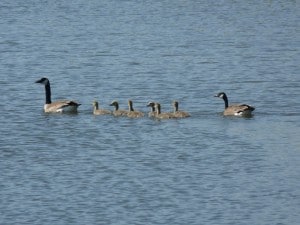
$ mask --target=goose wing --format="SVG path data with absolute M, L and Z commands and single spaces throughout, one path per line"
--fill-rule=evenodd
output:
M 236 115 L 240 116 L 247 115 L 249 114 L 249 116 L 254 109 L 255 111 L 255 108 L 249 105 L 245 104 L 240 104 L 242 105 L 232 105 L 225 109 L 224 114 L 225 115 Z
M 44 106 L 45 112 L 77 112 L 77 107 L 81 105 L 74 101 L 67 100 L 63 100 L 61 101 L 57 101 L 50 104 L 45 104 L 45 108 Z
M 241 104 L 240 106 L 244 111 L 247 110 L 253 111 L 256 109 L 254 107 L 246 104 Z

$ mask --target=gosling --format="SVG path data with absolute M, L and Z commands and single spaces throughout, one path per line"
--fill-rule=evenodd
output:
M 173 104 L 174 110 L 174 117 L 177 118 L 183 118 L 190 117 L 190 114 L 188 112 L 182 111 L 179 110 L 179 105 L 178 101 L 173 101 L 172 106 Z
M 152 117 L 150 118 L 155 117 L 156 114 L 155 109 L 155 103 L 153 102 L 148 102 L 147 107 L 150 107 L 150 112 L 148 113 L 148 117 Z
M 161 111 L 161 107 L 160 103 L 155 103 L 155 109 L 156 111 L 155 118 L 160 119 L 168 119 L 175 118 L 175 117 L 173 113 L 164 112 L 163 114 Z
M 139 111 L 135 111 L 133 107 L 133 103 L 132 100 L 128 100 L 129 113 L 128 111 L 127 116 L 130 118 L 137 118 L 144 117 L 144 113 Z
M 109 110 L 103 109 L 99 109 L 99 105 L 98 101 L 94 101 L 93 104 L 93 108 L 94 106 L 93 110 L 93 114 L 96 115 L 106 115 L 111 114 L 113 113 Z
M 123 110 L 119 109 L 119 104 L 115 99 L 110 105 L 110 106 L 114 106 L 115 108 L 113 112 L 111 113 L 115 116 L 126 116 L 128 115 L 128 111 L 127 110 Z

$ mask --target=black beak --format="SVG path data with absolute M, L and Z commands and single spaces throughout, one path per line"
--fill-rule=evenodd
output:
M 42 78 L 38 80 L 34 83 L 40 83 L 45 84 L 47 82 L 48 84 L 49 80 L 46 78 Z

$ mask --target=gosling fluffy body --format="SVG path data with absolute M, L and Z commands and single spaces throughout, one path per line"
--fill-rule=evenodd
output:
M 182 111 L 179 110 L 179 105 L 178 101 L 173 101 L 172 105 L 173 105 L 174 110 L 173 114 L 174 112 L 174 117 L 177 118 L 183 118 L 190 117 L 190 114 L 188 112 Z
M 127 115 L 128 117 L 133 118 L 137 118 L 144 117 L 144 113 L 139 111 L 135 111 L 133 107 L 133 103 L 132 100 L 128 100 L 129 113 L 128 111 Z
M 155 114 L 155 118 L 160 119 L 168 119 L 175 118 L 174 114 L 173 113 L 163 112 L 162 114 L 161 110 L 161 106 L 160 103 L 155 103 L 155 109 L 156 113 Z
M 98 101 L 94 101 L 93 104 L 93 108 L 94 106 L 93 110 L 93 114 L 96 115 L 108 115 L 113 113 L 109 110 L 99 108 L 99 104 Z
M 115 116 L 127 116 L 129 111 L 125 110 L 123 110 L 119 109 L 119 104 L 115 99 L 110 105 L 110 106 L 114 106 L 115 108 L 113 112 L 111 113 Z

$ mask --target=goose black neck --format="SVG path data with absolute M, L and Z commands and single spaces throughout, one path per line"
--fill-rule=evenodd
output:
M 116 112 L 119 108 L 119 106 L 116 102 L 115 107 Z
M 155 107 L 153 106 L 151 106 L 151 112 L 155 112 Z
M 178 105 L 175 105 L 174 108 L 174 112 L 178 112 Z
M 133 106 L 132 104 L 129 104 L 129 111 L 132 111 L 130 112 L 134 111 Z
M 228 108 L 228 99 L 225 93 L 223 96 L 223 98 L 225 105 L 225 109 Z
M 161 106 L 159 105 L 157 105 L 157 114 L 161 114 Z
M 174 111 L 175 113 L 178 112 L 179 106 L 178 102 L 176 101 L 173 102 Z
M 51 104 L 51 92 L 50 83 L 48 82 L 45 86 L 46 101 L 46 104 Z

